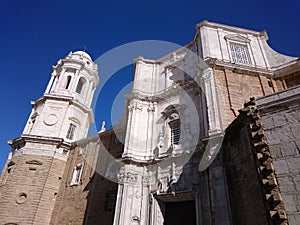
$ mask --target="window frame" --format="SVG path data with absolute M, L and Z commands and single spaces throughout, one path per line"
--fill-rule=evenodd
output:
M 74 123 L 70 123 L 69 126 L 66 136 L 67 139 L 72 140 L 73 139 L 75 135 L 76 125 Z
M 65 88 L 67 91 L 70 87 L 70 85 L 72 78 L 72 77 L 73 76 L 69 75 L 67 77 Z
M 171 144 L 172 146 L 176 145 L 180 145 L 181 141 L 181 123 L 180 119 L 175 119 L 177 120 L 173 120 L 169 122 L 170 134 L 170 138 Z
M 73 170 L 72 179 L 70 185 L 71 186 L 76 186 L 80 184 L 83 168 L 83 163 L 81 163 L 77 164 L 76 166 L 74 166 Z
M 252 65 L 252 61 L 248 45 L 246 44 L 248 43 L 239 43 L 231 41 L 230 40 L 228 44 L 229 46 L 229 53 L 231 61 L 238 64 L 247 65 Z
M 77 83 L 76 90 L 75 89 L 76 93 L 78 93 L 80 95 L 82 94 L 85 86 L 86 80 L 84 77 L 80 77 Z

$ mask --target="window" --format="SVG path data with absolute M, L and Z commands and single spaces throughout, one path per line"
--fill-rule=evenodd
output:
M 81 77 L 78 82 L 76 90 L 77 93 L 81 94 L 81 92 L 82 92 L 85 81 L 83 77 Z
M 232 60 L 236 63 L 245 64 L 251 64 L 250 54 L 249 54 L 247 46 L 245 45 L 240 44 L 230 43 L 230 51 Z
M 34 112 L 30 118 L 30 120 L 28 124 L 29 124 L 28 131 L 28 133 L 32 133 L 31 132 L 36 121 L 38 116 L 38 113 L 36 112 Z
M 73 139 L 76 126 L 75 125 L 71 123 L 70 125 L 67 133 L 66 138 L 71 139 Z
M 67 82 L 65 88 L 66 89 L 68 89 L 70 85 L 71 77 L 72 76 L 68 76 L 67 78 Z
M 180 121 L 181 120 L 175 120 L 177 121 L 173 121 L 170 123 L 171 135 L 171 144 L 176 145 L 178 145 L 180 141 L 181 126 Z
M 83 164 L 81 163 L 79 164 L 77 164 L 74 168 L 73 173 L 72 180 L 70 184 L 71 186 L 78 185 L 80 183 L 81 173 L 82 175 Z

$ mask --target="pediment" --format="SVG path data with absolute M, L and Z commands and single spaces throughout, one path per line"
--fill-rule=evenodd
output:
M 238 34 L 233 34 L 231 35 L 226 35 L 224 38 L 227 40 L 238 42 L 247 43 L 251 42 L 249 41 L 251 40 L 247 38 Z
M 26 164 L 41 165 L 43 164 L 43 163 L 37 160 L 28 160 L 30 161 L 26 161 Z
M 77 118 L 73 117 L 69 117 L 69 120 L 74 121 L 72 122 L 76 123 L 80 125 L 81 124 L 79 120 Z

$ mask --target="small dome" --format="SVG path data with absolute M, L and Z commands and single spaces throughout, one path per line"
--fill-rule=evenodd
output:
M 87 53 L 83 51 L 77 51 L 73 53 L 72 54 L 72 55 L 76 55 L 83 56 L 87 58 L 92 61 L 92 60 L 88 53 Z

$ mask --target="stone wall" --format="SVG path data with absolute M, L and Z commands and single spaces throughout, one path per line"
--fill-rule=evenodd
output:
M 76 147 L 70 151 L 70 154 L 66 165 L 66 169 L 61 181 L 60 189 L 56 198 L 56 202 L 50 225 L 51 224 L 55 225 L 58 224 L 62 225 L 73 224 L 86 224 L 90 225 L 95 224 L 111 225 L 113 222 L 114 210 L 114 206 L 116 198 L 117 188 L 117 184 L 106 179 L 97 172 L 97 168 L 107 167 L 104 157 L 101 153 L 104 147 L 115 157 L 119 157 L 122 152 L 123 148 L 122 142 L 116 141 L 115 133 L 111 130 L 110 130 L 94 137 L 87 138 L 78 142 Z M 82 173 L 79 181 L 77 185 L 71 184 L 75 166 L 81 164 L 83 165 Z M 103 145 L 100 144 L 100 138 L 101 138 Z
M 259 97 L 267 95 L 272 93 L 278 89 L 274 80 L 270 79 L 265 76 L 258 75 L 258 73 L 244 71 L 240 71 L 232 69 L 227 69 L 222 67 L 218 67 L 214 69 L 214 74 L 216 87 L 217 97 L 218 95 L 219 108 L 222 109 L 222 124 L 224 129 L 235 119 L 238 114 L 238 111 L 244 103 L 248 101 L 250 97 Z
M 276 174 L 280 190 L 290 225 L 296 225 L 300 224 L 300 146 L 300 87 L 298 86 L 257 100 L 258 107 L 262 118 L 263 127 L 266 135 Z
M 264 196 L 260 186 L 260 182 L 258 178 L 256 164 L 251 146 L 251 142 L 249 130 L 247 124 L 248 123 L 247 118 L 240 115 L 229 127 L 226 131 L 226 135 L 223 144 L 223 150 L 228 186 L 232 217 L 232 224 L 237 225 L 243 224 L 244 225 L 254 225 L 252 224 L 269 225 L 265 209 L 264 200 L 263 202 Z
M 51 157 L 30 155 L 23 154 L 12 158 L 5 169 L 6 171 L 3 172 L 5 177 L 2 181 L 0 188 L 1 195 L 0 202 L 1 209 L 0 214 L 0 224 L 12 223 L 33 224 L 42 224 L 46 221 L 50 220 L 51 215 L 54 205 L 54 201 L 55 193 L 57 192 L 60 179 L 64 170 L 64 162 L 60 160 Z

